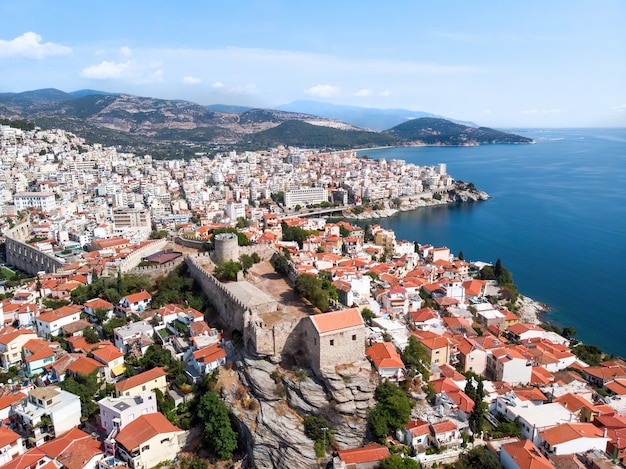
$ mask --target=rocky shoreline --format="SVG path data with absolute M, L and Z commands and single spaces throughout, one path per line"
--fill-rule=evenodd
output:
M 519 316 L 522 322 L 538 325 L 546 322 L 540 316 L 549 312 L 550 308 L 545 304 L 524 296 L 520 295 L 517 303 L 519 307 Z
M 377 203 L 381 208 L 377 210 L 369 207 L 359 211 L 354 209 L 343 211 L 342 216 L 347 219 L 364 220 L 382 218 L 387 218 L 395 215 L 399 212 L 411 211 L 426 207 L 444 205 L 448 205 L 460 203 L 486 201 L 491 198 L 486 192 L 474 190 L 464 190 L 456 188 L 446 192 L 438 193 L 441 198 L 435 198 L 435 193 L 431 192 L 426 192 L 419 195 L 385 200 Z M 399 198 L 400 204 L 395 203 Z

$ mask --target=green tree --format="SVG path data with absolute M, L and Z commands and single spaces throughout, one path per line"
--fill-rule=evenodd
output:
M 405 458 L 398 455 L 391 455 L 391 456 L 383 460 L 380 465 L 380 469 L 420 469 L 420 464 L 415 460 L 411 458 Z
M 483 428 L 487 407 L 484 401 L 484 391 L 482 378 L 478 377 L 479 378 L 472 378 L 467 380 L 465 393 L 474 401 L 474 406 L 469 416 L 468 421 L 470 429 L 472 432 L 473 436 L 478 436 L 483 430 Z M 475 386 L 472 382 L 477 381 Z
M 63 381 L 58 384 L 62 389 L 79 397 L 81 404 L 81 413 L 84 419 L 92 416 L 97 412 L 99 408 L 96 402 L 101 386 L 101 384 L 97 375 L 98 370 L 96 370 L 88 375 L 79 373 L 75 376 L 66 377 Z
M 361 315 L 364 321 L 368 324 L 372 323 L 371 322 L 376 316 L 372 310 L 368 308 L 364 308 L 361 312 Z
M 413 403 L 407 395 L 397 384 L 387 381 L 377 387 L 375 394 L 377 402 L 376 406 L 368 412 L 368 425 L 373 434 L 379 441 L 383 442 L 389 432 L 397 430 L 403 427 L 409 420 Z
M 238 272 L 242 270 L 242 267 L 240 263 L 235 261 L 222 261 L 217 263 L 213 273 L 218 279 L 222 281 L 227 280 L 236 280 Z
M 328 420 L 320 416 L 308 415 L 304 420 L 305 435 L 315 442 L 316 455 L 319 457 L 323 457 L 325 455 L 327 447 L 334 441 L 334 436 L 331 424 Z
M 237 434 L 232 427 L 228 409 L 224 403 L 216 393 L 212 391 L 206 391 L 198 401 L 197 417 L 203 429 L 203 441 L 210 451 L 214 453 L 221 459 L 227 459 L 232 458 L 234 452 L 237 448 Z
M 407 345 L 402 353 L 402 359 L 406 366 L 412 367 L 422 375 L 422 381 L 428 383 L 430 371 L 430 356 L 427 351 L 414 336 L 410 336 Z
M 465 259 L 463 251 L 460 251 L 458 255 L 458 259 L 462 261 L 466 260 Z
M 458 461 L 451 466 L 452 469 L 474 469 L 478 468 L 483 469 L 502 469 L 502 466 L 499 461 L 497 456 L 491 451 L 484 446 L 478 446 L 466 453 L 461 455 Z
M 274 267 L 275 271 L 284 275 L 287 275 L 289 271 L 289 262 L 286 257 L 281 255 L 277 257 L 274 263 Z
M 254 265 L 254 261 L 252 257 L 249 255 L 245 254 L 241 254 L 239 258 L 239 261 L 242 267 L 243 273 L 247 273 L 250 268 Z
M 87 342 L 87 343 L 92 344 L 99 343 L 100 339 L 97 333 L 92 327 L 87 327 L 83 332 L 83 336 Z

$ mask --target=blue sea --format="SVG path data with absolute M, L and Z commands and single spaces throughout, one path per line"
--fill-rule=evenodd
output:
M 451 206 L 425 208 L 370 222 L 395 230 L 396 238 L 449 247 L 455 255 L 462 251 L 466 260 L 493 262 L 500 258 L 504 266 L 512 272 L 514 280 L 522 294 L 547 304 L 551 310 L 545 319 L 559 326 L 573 326 L 577 332 L 577 338 L 585 343 L 597 345 L 607 352 L 626 358 L 626 129 L 576 129 L 524 130 L 516 129 L 512 132 L 535 139 L 536 145 L 486 145 L 475 147 L 420 147 L 368 150 L 358 152 L 373 158 L 400 159 L 419 165 L 447 164 L 448 173 L 455 179 L 473 183 L 492 197 L 489 201 Z

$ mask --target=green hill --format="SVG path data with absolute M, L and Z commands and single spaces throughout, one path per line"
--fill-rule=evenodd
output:
M 507 133 L 484 127 L 475 128 L 459 124 L 441 118 L 418 118 L 406 122 L 383 132 L 406 142 L 407 144 L 418 143 L 429 145 L 450 145 L 457 146 L 506 143 L 532 143 L 531 139 L 517 135 Z
M 263 148 L 280 145 L 310 148 L 334 148 L 338 149 L 371 147 L 376 146 L 387 146 L 397 143 L 397 139 L 393 136 L 375 132 L 347 130 L 341 130 L 328 127 L 309 124 L 301 121 L 287 121 L 275 127 L 249 136 L 247 140 L 247 146 L 257 148 Z

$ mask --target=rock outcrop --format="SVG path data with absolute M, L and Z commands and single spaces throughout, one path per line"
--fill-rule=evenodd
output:
M 223 392 L 224 397 L 238 417 L 251 463 L 258 468 L 299 468 L 318 467 L 312 440 L 308 439 L 304 433 L 303 419 L 309 414 L 326 417 L 333 425 L 336 444 L 341 448 L 355 447 L 363 444 L 366 430 L 366 415 L 368 407 L 375 404 L 373 396 L 377 381 L 369 363 L 365 361 L 336 370 L 332 369 L 324 370 L 318 377 L 312 374 L 292 373 L 264 360 L 245 358 L 235 364 L 241 384 L 246 388 L 251 398 L 259 402 L 254 411 L 242 409 L 237 404 L 234 390 Z

